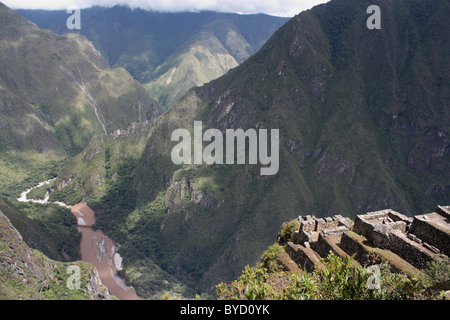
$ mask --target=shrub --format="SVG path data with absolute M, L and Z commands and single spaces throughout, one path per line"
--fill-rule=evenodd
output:
M 272 272 L 277 271 L 279 265 L 278 258 L 279 254 L 283 252 L 284 251 L 282 247 L 278 244 L 276 243 L 271 246 L 263 253 L 261 257 L 260 266 L 268 270 L 268 272 Z
M 291 220 L 293 221 L 283 223 L 281 229 L 280 233 L 280 237 L 283 242 L 287 242 L 291 241 L 295 231 L 299 230 L 300 224 L 298 220 Z
M 430 296 L 434 297 L 438 297 L 442 291 L 446 291 L 450 290 L 450 259 L 447 257 L 443 257 L 442 262 L 432 261 L 427 264 L 428 268 L 425 270 L 423 277 L 420 279 L 423 283 Z
M 230 285 L 223 282 L 219 284 L 216 288 L 220 299 L 233 300 L 265 300 L 275 298 L 275 292 L 272 286 L 267 283 L 269 276 L 266 268 L 251 268 L 247 266 L 238 280 L 233 281 Z
M 326 259 L 322 259 L 324 267 L 309 273 L 305 271 L 300 275 L 277 271 L 269 272 L 263 263 L 254 268 L 246 267 L 241 277 L 230 284 L 221 283 L 215 288 L 219 299 L 250 299 L 297 300 L 375 300 L 412 299 L 423 298 L 424 287 L 422 282 L 402 274 L 392 273 L 385 262 L 368 268 L 354 264 L 353 257 L 341 258 L 330 252 Z M 277 250 L 273 245 L 268 252 L 266 258 Z M 269 259 L 265 262 L 273 260 Z

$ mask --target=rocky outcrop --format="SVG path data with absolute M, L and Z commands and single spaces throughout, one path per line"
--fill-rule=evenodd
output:
M 214 201 L 208 194 L 205 190 L 197 188 L 194 183 L 183 177 L 184 178 L 178 179 L 173 179 L 173 180 L 166 194 L 165 204 L 169 209 L 169 213 L 172 208 L 182 205 L 184 203 L 191 203 L 198 204 L 204 208 L 212 208 L 214 205 Z
M 87 299 L 96 300 L 103 299 L 110 300 L 112 298 L 105 286 L 101 283 L 98 273 L 93 265 L 81 261 L 69 262 L 65 262 L 53 261 L 40 252 L 31 248 L 25 243 L 20 234 L 11 223 L 9 219 L 0 211 L 0 299 L 8 300 L 17 299 L 35 300 L 56 299 Z M 69 267 L 79 270 L 79 286 L 71 287 L 69 284 L 72 274 Z
M 33 298 L 39 298 L 43 297 L 38 293 L 43 290 L 47 289 L 51 280 L 49 276 L 56 265 L 49 260 L 42 264 L 42 257 L 31 250 L 24 242 L 20 234 L 12 225 L 7 217 L 0 211 L 0 242 L 1 246 L 0 257 L 0 269 L 2 273 L 9 274 L 11 278 L 35 291 L 32 295 Z M 20 294 L 16 297 L 21 298 Z M 2 286 L 4 285 L 2 281 Z

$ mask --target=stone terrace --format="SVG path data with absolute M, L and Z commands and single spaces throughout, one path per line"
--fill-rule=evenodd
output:
M 358 215 L 354 222 L 350 219 L 339 215 L 323 218 L 316 218 L 312 216 L 302 216 L 298 217 L 300 224 L 299 230 L 295 232 L 291 242 L 286 243 L 285 251 L 300 269 L 312 272 L 316 267 L 321 268 L 320 258 L 325 258 L 331 250 L 334 254 L 342 257 L 355 255 L 355 264 L 367 265 L 379 262 L 373 260 L 375 254 L 388 262 L 392 271 L 417 276 L 427 265 L 431 261 L 441 261 L 446 257 L 450 256 L 450 206 L 438 206 L 435 212 L 416 216 L 411 218 L 389 209 Z

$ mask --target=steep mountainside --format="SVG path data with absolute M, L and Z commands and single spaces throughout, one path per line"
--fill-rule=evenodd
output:
M 51 260 L 39 251 L 30 248 L 24 241 L 21 235 L 11 223 L 7 216 L 0 209 L 0 300 L 22 299 L 29 300 L 45 300 L 49 299 L 68 300 L 80 299 L 84 300 L 111 299 L 109 292 L 101 283 L 98 273 L 93 265 L 88 263 L 79 261 L 73 262 L 62 262 Z M 75 270 L 80 270 L 79 286 L 76 278 L 71 278 Z
M 244 15 L 209 12 L 195 12 L 163 13 L 130 8 L 123 6 L 116 6 L 112 8 L 93 7 L 81 11 L 81 29 L 76 31 L 87 37 L 108 60 L 113 67 L 123 67 L 130 72 L 135 79 L 142 83 L 148 83 L 148 88 L 161 105 L 168 108 L 186 93 L 191 87 L 201 85 L 219 77 L 255 53 L 276 30 L 289 19 L 264 15 Z M 69 16 L 65 11 L 17 10 L 22 14 L 42 28 L 50 29 L 59 34 L 70 32 L 66 26 L 66 21 Z
M 21 235 L 25 243 L 31 248 L 38 250 L 51 259 L 62 261 L 73 261 L 81 259 L 80 246 L 80 235 L 76 229 L 76 221 L 69 209 L 62 208 L 57 205 L 48 205 L 46 206 L 38 204 L 20 203 L 15 204 L 9 201 L 0 198 L 0 209 L 8 218 Z
M 100 134 L 93 137 L 87 147 L 77 155 L 67 161 L 63 169 L 59 172 L 58 176 L 51 185 L 42 187 L 50 191 L 50 201 L 61 201 L 69 205 L 73 205 L 88 197 L 90 200 L 102 198 L 111 186 L 117 182 L 119 176 L 124 174 L 129 166 L 132 170 L 136 162 L 141 156 L 147 141 L 149 131 L 152 125 L 152 121 L 145 121 L 142 123 L 133 123 L 125 130 L 118 130 L 111 135 Z M 129 201 L 130 206 L 134 205 L 134 196 Z M 131 170 L 127 179 L 133 179 Z M 135 194 L 134 189 L 129 189 Z M 120 196 L 125 196 L 125 192 Z M 124 203 L 129 202 L 124 199 Z
M 74 34 L 59 35 L 47 30 L 42 30 L 19 14 L 0 4 L 0 177 L 2 192 L 8 192 L 9 186 L 15 184 L 39 168 L 48 167 L 50 163 L 75 154 L 84 149 L 93 135 L 100 133 L 109 133 L 114 130 L 126 128 L 131 122 L 153 118 L 160 113 L 158 104 L 151 98 L 143 87 L 123 68 L 110 69 L 109 64 L 85 37 Z
M 297 15 L 275 33 L 259 52 L 219 79 L 192 90 L 169 111 L 157 119 L 136 172 L 135 179 L 138 206 L 164 205 L 159 211 L 132 212 L 121 231 L 129 234 L 128 241 L 142 252 L 150 252 L 164 269 L 201 283 L 206 289 L 219 281 L 235 277 L 246 264 L 255 262 L 263 251 L 274 239 L 282 223 L 300 215 L 330 216 L 336 214 L 352 217 L 359 213 L 388 208 L 409 214 L 432 210 L 436 205 L 449 203 L 449 137 L 450 65 L 449 2 L 445 0 L 431 1 L 406 0 L 377 2 L 381 9 L 381 29 L 368 30 L 366 23 L 370 1 L 350 0 L 334 0 Z M 274 176 L 260 176 L 260 165 L 175 165 L 171 159 L 171 150 L 177 143 L 170 140 L 175 129 L 186 128 L 192 133 L 194 121 L 202 121 L 203 129 L 216 128 L 224 133 L 225 129 L 252 128 L 279 129 L 279 172 Z

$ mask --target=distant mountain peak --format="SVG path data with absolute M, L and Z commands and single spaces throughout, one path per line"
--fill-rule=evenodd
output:
M 273 33 L 289 19 L 262 15 L 243 15 L 210 11 L 190 12 L 159 12 L 140 9 L 133 10 L 125 6 L 116 6 L 112 8 L 99 7 L 82 9 L 83 25 L 79 32 L 92 41 L 98 49 L 108 60 L 112 67 L 123 67 L 129 71 L 135 79 L 142 83 L 165 109 L 169 107 L 186 93 L 192 86 L 199 86 L 221 76 L 256 52 Z M 22 14 L 37 23 L 40 27 L 52 30 L 61 35 L 70 31 L 66 27 L 67 12 L 63 11 L 27 10 L 17 10 Z M 173 77 L 170 85 L 164 85 L 173 66 L 177 68 L 177 76 Z M 195 45 L 202 53 L 192 57 L 192 49 Z

